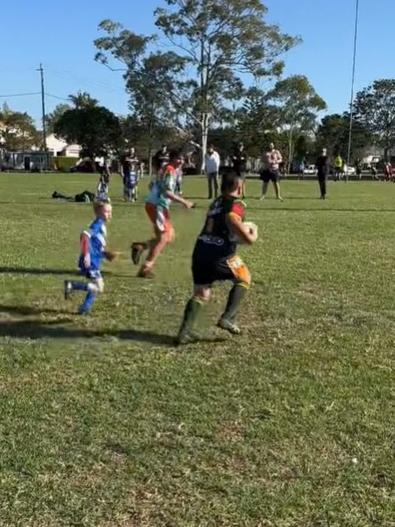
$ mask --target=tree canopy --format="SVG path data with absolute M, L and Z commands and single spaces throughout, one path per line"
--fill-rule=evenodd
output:
M 260 0 L 166 0 L 167 8 L 158 8 L 155 12 L 155 24 L 175 51 L 165 52 L 157 51 L 155 37 L 135 34 L 110 20 L 103 21 L 98 27 L 107 34 L 94 42 L 98 50 L 96 59 L 112 69 L 116 69 L 109 64 L 109 56 L 123 63 L 126 84 L 130 97 L 130 105 L 143 122 L 153 122 L 152 115 L 162 118 L 169 115 L 178 128 L 199 130 L 202 153 L 206 149 L 209 130 L 215 123 L 220 123 L 231 101 L 238 100 L 243 94 L 247 75 L 254 79 L 270 78 L 279 75 L 283 68 L 282 55 L 296 43 L 297 39 L 282 33 L 278 27 L 267 23 L 265 19 L 267 9 Z
M 0 112 L 0 135 L 2 146 L 6 151 L 12 151 L 28 149 L 39 144 L 41 140 L 38 132 L 35 127 L 33 119 L 25 112 L 17 112 L 10 109 L 7 104 L 4 104 Z
M 62 114 L 55 124 L 54 129 L 56 135 L 63 138 L 70 143 L 78 143 L 82 148 L 82 156 L 86 156 L 92 158 L 103 153 L 119 148 L 122 141 L 122 132 L 119 120 L 113 113 L 104 107 L 93 104 L 89 104 L 84 106 L 79 105 L 75 108 L 68 110 Z
M 357 93 L 353 106 L 353 110 L 357 119 L 372 135 L 375 142 L 384 149 L 384 156 L 387 160 L 389 150 L 395 147 L 395 79 L 384 79 L 375 81 L 372 85 Z

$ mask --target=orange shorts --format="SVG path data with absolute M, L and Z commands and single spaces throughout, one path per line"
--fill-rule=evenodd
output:
M 174 230 L 173 226 L 171 222 L 168 209 L 161 207 L 156 206 L 151 203 L 146 203 L 145 208 L 146 212 L 152 223 L 157 230 L 162 233 L 172 233 Z

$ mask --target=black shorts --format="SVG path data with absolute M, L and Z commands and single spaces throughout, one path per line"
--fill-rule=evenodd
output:
M 278 170 L 270 170 L 266 169 L 268 170 L 264 170 L 261 172 L 260 179 L 264 181 L 262 182 L 268 183 L 271 181 L 274 183 L 279 181 L 280 177 L 280 174 Z
M 192 261 L 192 269 L 193 281 L 195 285 L 210 285 L 217 281 L 235 280 L 235 277 L 227 262 L 228 256 L 220 259 L 212 260 L 203 259 L 196 255 L 194 255 Z
M 230 280 L 236 283 L 240 283 L 244 284 L 248 287 L 251 282 L 251 276 L 247 267 L 239 256 L 235 254 L 223 257 L 209 259 L 200 254 L 199 251 L 195 251 L 192 260 L 192 271 L 194 284 L 199 286 L 206 285 L 211 285 L 217 281 L 223 281 Z

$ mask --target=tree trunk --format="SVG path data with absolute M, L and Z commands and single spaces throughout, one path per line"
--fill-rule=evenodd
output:
M 151 119 L 149 123 L 149 134 L 148 153 L 148 168 L 149 178 L 152 179 L 152 149 L 153 143 L 152 139 L 153 131 L 153 120 Z
M 293 129 L 291 125 L 289 133 L 288 152 L 288 158 L 287 169 L 287 173 L 290 174 L 291 165 L 293 153 L 292 151 L 293 149 Z
M 201 171 L 203 174 L 205 167 L 205 159 L 207 151 L 208 134 L 209 130 L 209 115 L 207 114 L 203 114 L 202 117 L 202 124 L 201 145 L 201 153 L 202 157 L 201 162 Z

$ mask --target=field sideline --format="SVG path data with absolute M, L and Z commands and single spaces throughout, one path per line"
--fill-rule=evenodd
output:
M 259 181 L 248 182 L 248 218 L 259 225 L 260 238 L 255 246 L 241 251 L 253 275 L 253 286 L 239 320 L 246 333 L 233 339 L 213 328 L 227 295 L 228 285 L 218 286 L 202 327 L 215 340 L 175 349 L 172 342 L 191 288 L 190 259 L 194 240 L 202 225 L 207 205 L 205 179 L 193 177 L 184 178 L 184 195 L 195 200 L 198 208 L 189 212 L 174 204 L 172 213 L 177 233 L 176 241 L 158 261 L 156 280 L 139 280 L 129 258 L 130 242 L 151 234 L 141 203 L 133 204 L 122 203 L 120 178 L 115 176 L 111 191 L 114 209 L 109 229 L 109 247 L 125 252 L 119 263 L 105 264 L 106 291 L 96 303 L 91 317 L 78 317 L 75 313 L 80 297 L 66 304 L 62 295 L 63 280 L 74 275 L 80 231 L 93 219 L 91 205 L 59 202 L 50 198 L 54 190 L 72 195 L 95 187 L 97 176 L 68 174 L 0 174 L 0 207 L 2 222 L 0 269 L 0 527 L 46 527 L 71 526 L 108 527 L 212 527 L 394 527 L 393 396 L 393 363 L 395 338 L 394 275 L 395 185 L 377 182 L 329 183 L 329 200 L 319 201 L 317 182 L 284 181 L 282 185 L 283 204 L 274 200 L 272 187 L 265 202 L 259 202 Z

